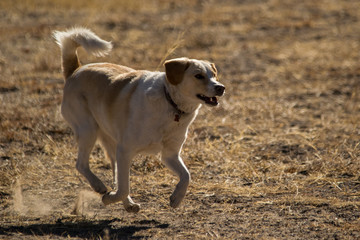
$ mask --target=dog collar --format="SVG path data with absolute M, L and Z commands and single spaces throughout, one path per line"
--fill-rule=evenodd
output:
M 172 99 L 165 86 L 164 87 L 164 92 L 167 100 L 170 104 L 171 105 L 172 105 L 176 112 L 175 115 L 174 121 L 179 122 L 180 119 L 183 114 L 185 114 L 185 112 L 179 109 L 177 105 Z

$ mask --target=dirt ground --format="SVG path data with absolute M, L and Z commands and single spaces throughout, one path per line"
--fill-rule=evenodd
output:
M 0 4 L 0 239 L 213 239 L 360 239 L 360 2 L 356 0 L 339 1 L 327 0 L 313 1 L 269 0 L 243 1 L 237 0 L 159 1 L 91 0 L 3 0 Z M 178 209 L 169 207 L 169 197 L 178 179 L 161 163 L 158 156 L 139 156 L 134 160 L 131 170 L 131 193 L 135 201 L 142 205 L 138 214 L 127 213 L 121 203 L 104 207 L 101 202 L 101 196 L 93 192 L 86 181 L 75 169 L 77 149 L 71 130 L 62 118 L 59 109 L 62 97 L 63 80 L 60 68 L 60 52 L 52 37 L 52 31 L 68 29 L 73 26 L 86 26 L 105 39 L 113 42 L 114 48 L 109 56 L 96 58 L 78 50 L 82 62 L 114 62 L 135 68 L 162 71 L 164 60 L 182 56 L 213 61 L 219 69 L 220 79 L 227 87 L 226 95 L 221 99 L 221 106 L 214 108 L 203 106 L 189 133 L 182 155 L 191 173 L 192 181 L 184 201 Z M 111 167 L 98 145 L 91 155 L 91 168 L 111 187 Z

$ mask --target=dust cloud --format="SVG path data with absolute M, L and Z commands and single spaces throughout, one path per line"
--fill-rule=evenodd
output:
M 13 191 L 13 199 L 12 210 L 16 213 L 22 216 L 42 216 L 50 214 L 53 210 L 51 206 L 47 202 L 43 201 L 41 196 L 31 195 L 30 193 L 26 194 L 23 193 L 22 185 L 22 181 L 21 178 L 18 178 L 14 186 Z
M 96 207 L 98 207 L 102 206 L 100 197 L 98 196 L 100 195 L 95 192 L 87 190 L 81 190 L 76 201 L 75 206 L 72 212 L 72 214 L 77 215 L 90 216 L 94 216 L 96 212 L 94 212 L 89 209 L 94 209 L 93 205 L 99 205 Z

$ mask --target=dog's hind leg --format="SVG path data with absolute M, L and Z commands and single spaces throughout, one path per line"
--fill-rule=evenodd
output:
M 105 154 L 110 161 L 112 169 L 113 175 L 113 182 L 116 187 L 117 185 L 117 179 L 115 176 L 115 165 L 116 155 L 115 157 L 116 151 L 116 145 L 115 141 L 111 139 L 108 135 L 100 130 L 98 134 L 99 139 L 103 148 L 104 148 L 105 152 Z
M 94 119 L 89 119 L 85 122 L 82 122 L 81 125 L 74 129 L 77 138 L 78 144 L 78 156 L 77 160 L 76 165 L 77 170 L 88 180 L 93 190 L 101 194 L 107 193 L 107 187 L 103 183 L 90 169 L 89 164 L 89 160 L 90 154 L 93 148 L 97 138 L 98 127 Z
M 130 174 L 130 166 L 133 155 L 125 150 L 122 146 L 116 146 L 116 160 L 114 166 L 115 172 L 114 170 L 117 186 L 116 191 L 109 192 L 103 196 L 102 201 L 106 205 L 120 201 L 122 201 L 124 205 L 126 211 L 131 212 L 138 212 L 140 209 L 140 205 L 135 203 L 131 198 L 129 194 L 130 190 L 130 180 L 129 182 Z

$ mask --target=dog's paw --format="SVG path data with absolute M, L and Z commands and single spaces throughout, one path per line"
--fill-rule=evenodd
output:
M 101 185 L 93 186 L 92 185 L 93 190 L 98 193 L 101 194 L 106 194 L 108 191 L 107 187 L 103 184 L 99 184 Z
M 105 206 L 106 206 L 114 202 L 113 197 L 114 199 L 113 194 L 114 196 L 113 192 L 106 192 L 102 197 L 102 201 Z
M 139 204 L 133 203 L 135 204 L 127 205 L 124 206 L 126 211 L 129 212 L 136 213 L 140 211 L 140 204 Z
M 96 192 L 102 195 L 106 194 L 108 191 L 108 190 L 105 186 L 105 189 L 99 189 L 95 190 Z

